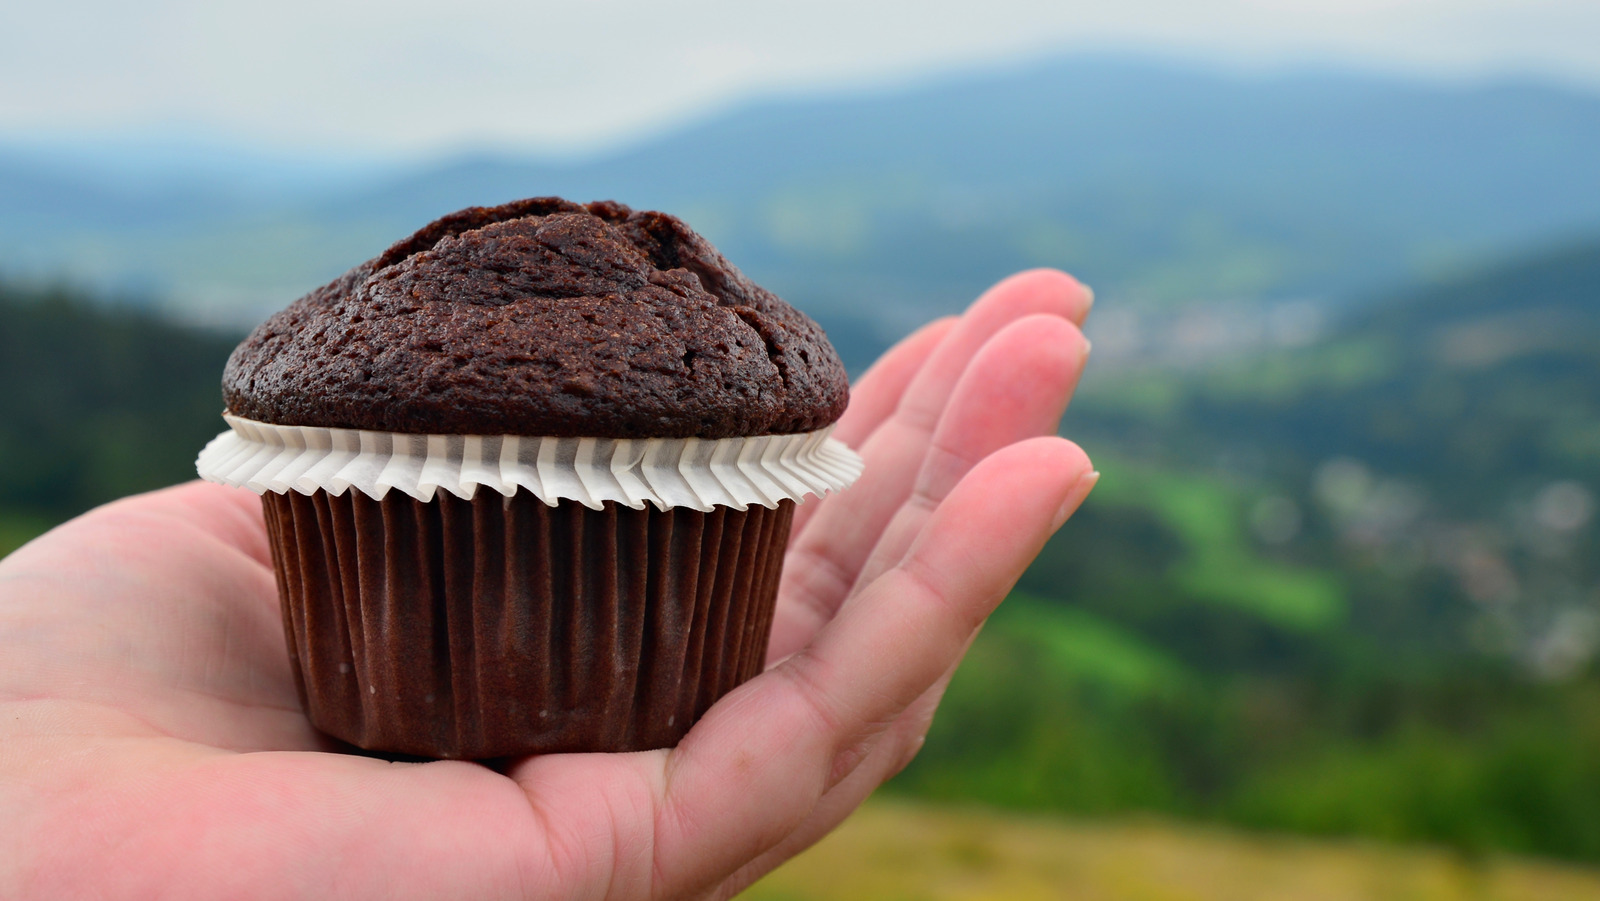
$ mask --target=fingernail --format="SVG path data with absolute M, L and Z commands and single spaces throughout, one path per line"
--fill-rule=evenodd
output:
M 1095 291 L 1089 286 L 1081 283 L 1087 297 L 1087 307 L 1092 308 L 1095 298 Z
M 1078 480 L 1068 492 L 1063 502 L 1055 515 L 1052 529 L 1059 529 L 1086 498 L 1098 482 L 1101 474 L 1097 471 L 1092 471 Z
M 1084 357 L 1086 358 L 1092 353 L 1092 341 L 1086 337 L 1084 339 Z

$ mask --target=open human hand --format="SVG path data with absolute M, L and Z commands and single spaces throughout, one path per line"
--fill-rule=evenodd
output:
M 116 502 L 71 521 L 0 561 L 0 898 L 507 898 L 640 899 L 730 896 L 834 828 L 919 749 L 947 680 L 982 623 L 1051 534 L 1084 499 L 1096 478 L 1081 449 L 1053 435 L 1089 350 L 1078 328 L 1091 306 L 1089 291 L 1061 273 L 1039 270 L 1002 281 L 962 316 L 932 323 L 893 348 L 862 378 L 834 435 L 858 448 L 868 465 L 854 488 L 797 510 L 766 671 L 719 701 L 675 749 L 621 754 L 550 754 L 486 765 L 457 761 L 398 763 L 350 752 L 312 729 L 299 707 L 285 645 L 259 500 L 247 492 L 197 482 Z

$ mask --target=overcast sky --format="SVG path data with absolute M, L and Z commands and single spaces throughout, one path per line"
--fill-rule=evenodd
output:
M 995 65 L 1050 53 L 1091 50 L 1199 57 L 1249 68 L 1329 64 L 1457 78 L 1528 74 L 1600 91 L 1600 1 L 1584 0 L 1110 0 L 1095 3 L 1034 0 L 567 0 L 558 3 L 503 0 L 278 0 L 237 4 L 212 0 L 63 0 L 27 2 L 0 3 L 0 134 L 198 125 L 281 146 L 429 152 L 484 145 L 579 149 L 637 136 L 755 95 L 893 85 L 954 68 Z

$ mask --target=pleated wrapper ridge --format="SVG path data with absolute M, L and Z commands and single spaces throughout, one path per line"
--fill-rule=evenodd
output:
M 806 434 L 717 440 L 548 438 L 416 435 L 271 425 L 228 416 L 230 430 L 211 442 L 196 461 L 202 477 L 261 493 L 296 687 L 312 724 L 329 735 L 370 751 L 442 758 L 477 759 L 552 752 L 620 752 L 673 746 L 716 700 L 763 669 L 793 512 L 805 496 L 844 489 L 861 473 L 861 459 L 823 430 Z
M 325 491 L 337 495 L 353 489 L 380 500 L 393 490 L 425 502 L 441 491 L 469 500 L 481 486 L 510 497 L 523 489 L 549 504 L 572 500 L 594 510 L 609 502 L 640 510 L 648 503 L 661 510 L 682 507 L 706 512 L 720 506 L 742 510 L 844 489 L 861 474 L 862 461 L 850 448 L 829 437 L 832 427 L 806 433 L 714 439 L 625 439 L 411 434 L 262 423 L 225 414 L 230 430 L 214 438 L 199 455 L 197 469 L 202 478 L 262 493 Z

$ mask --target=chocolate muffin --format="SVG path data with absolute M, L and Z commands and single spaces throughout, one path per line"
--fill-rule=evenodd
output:
M 671 746 L 719 696 L 761 670 L 793 506 L 806 495 L 844 488 L 859 472 L 859 459 L 826 435 L 849 399 L 845 370 L 817 324 L 744 276 L 679 218 L 613 203 L 537 198 L 447 215 L 265 321 L 230 356 L 222 382 L 230 427 L 199 458 L 202 476 L 262 492 L 296 679 L 309 716 L 320 729 L 363 748 L 430 756 L 476 758 L 555 751 L 616 751 Z
M 261 421 L 400 432 L 614 437 L 724 438 L 743 435 L 813 431 L 840 418 L 849 396 L 845 369 L 815 322 L 749 280 L 677 217 L 604 202 L 581 206 L 556 198 L 535 198 L 492 208 L 473 208 L 442 218 L 266 321 L 232 354 L 223 377 L 224 398 L 232 413 Z

